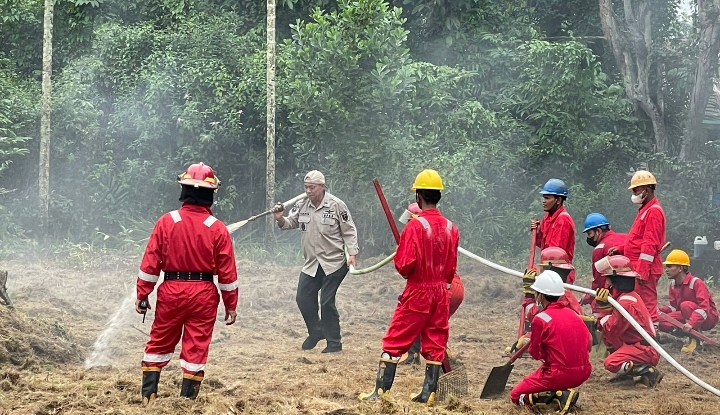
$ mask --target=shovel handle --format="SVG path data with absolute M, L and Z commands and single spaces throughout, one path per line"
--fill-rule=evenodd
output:
M 511 356 L 506 364 L 506 365 L 510 365 L 523 355 L 529 347 L 530 346 L 530 342 L 529 341 L 526 343 Z
M 385 197 L 378 179 L 373 179 L 373 184 L 380 201 L 382 207 L 387 219 L 392 233 L 395 240 L 398 245 L 400 241 L 400 233 L 395 222 L 386 199 Z

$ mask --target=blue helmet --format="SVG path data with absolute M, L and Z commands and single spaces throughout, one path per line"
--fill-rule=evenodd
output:
M 544 195 L 553 195 L 557 196 L 568 197 L 568 189 L 566 185 L 562 180 L 558 179 L 549 179 L 543 187 L 542 191 L 540 193 Z
M 589 230 L 603 226 L 608 226 L 609 222 L 605 216 L 599 213 L 590 213 L 586 218 L 584 223 L 584 227 L 583 234 Z

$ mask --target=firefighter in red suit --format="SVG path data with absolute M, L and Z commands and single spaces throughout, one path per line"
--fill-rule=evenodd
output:
M 590 213 L 585 220 L 583 233 L 587 234 L 586 243 L 594 248 L 591 256 L 592 264 L 607 256 L 610 248 L 624 245 L 627 235 L 623 233 L 617 233 L 611 229 L 610 224 L 606 217 L 599 213 Z M 594 267 L 591 267 L 593 276 L 593 280 L 590 287 L 594 290 L 600 288 L 606 288 L 607 283 L 605 277 L 601 275 Z M 597 307 L 594 296 L 586 294 L 581 301 L 581 305 L 589 304 L 592 310 L 593 316 L 598 317 L 601 310 Z
M 449 289 L 456 273 L 459 242 L 459 233 L 457 227 L 442 215 L 436 207 L 444 187 L 440 175 L 434 170 L 424 170 L 417 176 L 412 189 L 416 191 L 416 201 L 422 210 L 418 218 L 409 222 L 403 230 L 394 260 L 397 271 L 407 280 L 405 289 L 400 297 L 386 334 L 382 341 L 383 350 L 377 372 L 374 392 L 359 395 L 360 400 L 375 400 L 391 388 L 398 362 L 403 354 L 407 352 L 417 337 L 421 334 L 421 353 L 426 360 L 425 376 L 421 393 L 413 397 L 412 401 L 434 405 L 441 365 L 445 355 L 449 332 Z
M 690 261 L 689 255 L 684 251 L 676 249 L 669 253 L 664 264 L 670 282 L 669 291 L 669 306 L 660 307 L 659 311 L 683 323 L 683 331 L 688 332 L 693 329 L 697 331 L 705 331 L 714 328 L 718 322 L 718 312 L 711 294 L 704 281 L 689 273 Z M 682 348 L 683 352 L 690 353 L 697 348 L 697 338 L 689 337 L 689 343 Z M 660 319 L 660 330 L 667 332 L 673 332 L 674 326 Z
M 564 202 L 568 196 L 568 188 L 562 180 L 558 179 L 550 179 L 544 186 L 541 192 L 543 199 L 542 204 L 545 214 L 541 222 L 534 218 L 531 222 L 531 229 L 537 229 L 537 234 L 536 243 L 539 248 L 544 249 L 548 247 L 558 247 L 563 249 L 568 254 L 570 263 L 573 262 L 575 246 L 575 226 L 572 218 L 568 212 L 564 209 Z M 566 282 L 569 284 L 573 284 L 575 280 L 575 273 L 574 269 L 569 275 Z
M 654 387 L 661 381 L 663 376 L 659 370 L 655 367 L 659 361 L 660 355 L 640 334 L 620 312 L 612 307 L 607 301 L 610 294 L 648 334 L 654 338 L 656 334 L 654 326 L 649 313 L 640 295 L 634 291 L 639 274 L 631 269 L 631 260 L 624 256 L 608 256 L 594 265 L 600 273 L 608 278 L 610 283 L 610 288 L 597 288 L 596 293 L 596 300 L 599 308 L 609 313 L 598 319 L 598 329 L 602 331 L 602 339 L 611 352 L 604 360 L 606 370 L 617 374 L 610 382 L 614 382 L 639 377 L 638 382 L 648 387 Z
M 525 323 L 524 333 L 515 344 L 505 349 L 506 353 L 511 353 L 523 346 L 529 340 L 531 331 L 531 324 L 534 318 L 540 311 L 535 300 L 535 291 L 531 288 L 535 280 L 535 270 L 528 270 L 523 277 L 523 291 L 525 296 L 523 304 L 524 325 Z M 558 247 L 547 247 L 541 251 L 540 262 L 535 266 L 539 271 L 550 270 L 558 274 L 563 282 L 566 283 L 570 274 L 574 271 L 574 267 L 569 261 L 569 257 L 565 251 Z M 575 312 L 578 316 L 582 316 L 582 307 L 573 293 L 569 290 L 565 289 L 564 294 L 556 301 L 563 306 Z
M 180 396 L 192 399 L 196 399 L 203 378 L 219 302 L 219 288 L 225 308 L 225 321 L 229 326 L 235 322 L 238 297 L 237 273 L 232 242 L 228 231 L 224 224 L 213 216 L 210 208 L 213 203 L 214 192 L 219 188 L 219 181 L 211 168 L 201 163 L 190 165 L 178 178 L 181 188 L 181 208 L 165 214 L 157 222 L 150 236 L 140 267 L 137 283 L 136 312 L 143 313 L 147 311 L 140 308 L 140 301 L 147 300 L 160 277 L 160 272 L 164 271 L 164 280 L 158 288 L 154 322 L 141 364 L 143 373 L 142 388 L 142 398 L 145 405 L 155 400 L 161 370 L 170 360 L 177 344 L 181 340 L 180 364 L 183 374 Z M 213 282 L 213 275 L 218 275 L 218 287 Z
M 461 279 L 456 272 L 449 290 L 449 317 L 452 317 L 461 304 L 464 298 L 464 286 Z M 419 356 L 421 345 L 421 336 L 418 336 L 408 352 L 406 358 L 401 361 L 405 364 L 420 364 Z M 406 212 L 400 217 L 399 221 L 406 224 L 410 219 L 417 218 L 422 211 L 419 207 L 417 203 L 413 203 L 408 206 Z M 443 363 L 443 371 L 448 372 L 450 368 L 448 357 L 448 352 Z
M 641 170 L 634 173 L 629 189 L 634 193 L 631 198 L 632 202 L 640 206 L 638 213 L 627 235 L 627 239 L 624 245 L 610 248 L 607 253 L 624 255 L 632 261 L 632 267 L 639 275 L 635 290 L 642 299 L 653 321 L 657 326 L 659 319 L 657 308 L 657 284 L 663 272 L 660 251 L 665 241 L 666 220 L 664 212 L 655 195 L 655 190 L 657 182 L 654 176 L 648 171 Z
M 530 342 L 529 352 L 532 358 L 544 362 L 535 372 L 526 377 L 511 390 L 510 400 L 517 405 L 529 407 L 550 405 L 555 402 L 559 408 L 559 413 L 563 414 L 578 401 L 579 393 L 575 389 L 588 379 L 592 371 L 589 354 L 592 346 L 592 338 L 584 323 L 575 312 L 564 306 L 558 301 L 565 293 L 562 279 L 556 272 L 548 270 L 538 275 L 531 288 L 535 291 L 537 307 L 541 310 L 532 321 L 532 335 Z

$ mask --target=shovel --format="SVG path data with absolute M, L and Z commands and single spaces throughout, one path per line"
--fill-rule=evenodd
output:
M 495 367 L 491 370 L 490 374 L 484 386 L 480 396 L 481 399 L 486 399 L 503 392 L 507 383 L 510 374 L 514 366 L 513 365 L 514 361 L 518 359 L 530 346 L 530 342 L 529 341 L 524 345 L 510 357 L 509 361 L 504 364 L 505 365 Z
M 253 216 L 245 220 L 237 222 L 227 225 L 227 230 L 231 233 L 246 225 L 248 222 L 253 221 L 259 218 L 267 215 L 273 212 L 272 208 L 268 210 L 259 214 Z M 306 193 L 303 193 L 283 203 L 283 205 L 286 209 L 300 200 L 306 197 Z

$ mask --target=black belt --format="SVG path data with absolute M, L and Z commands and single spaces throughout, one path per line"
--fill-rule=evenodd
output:
M 164 276 L 164 280 L 176 280 L 199 281 L 206 281 L 213 282 L 213 274 L 205 272 L 180 272 L 174 271 L 172 272 L 165 272 Z

